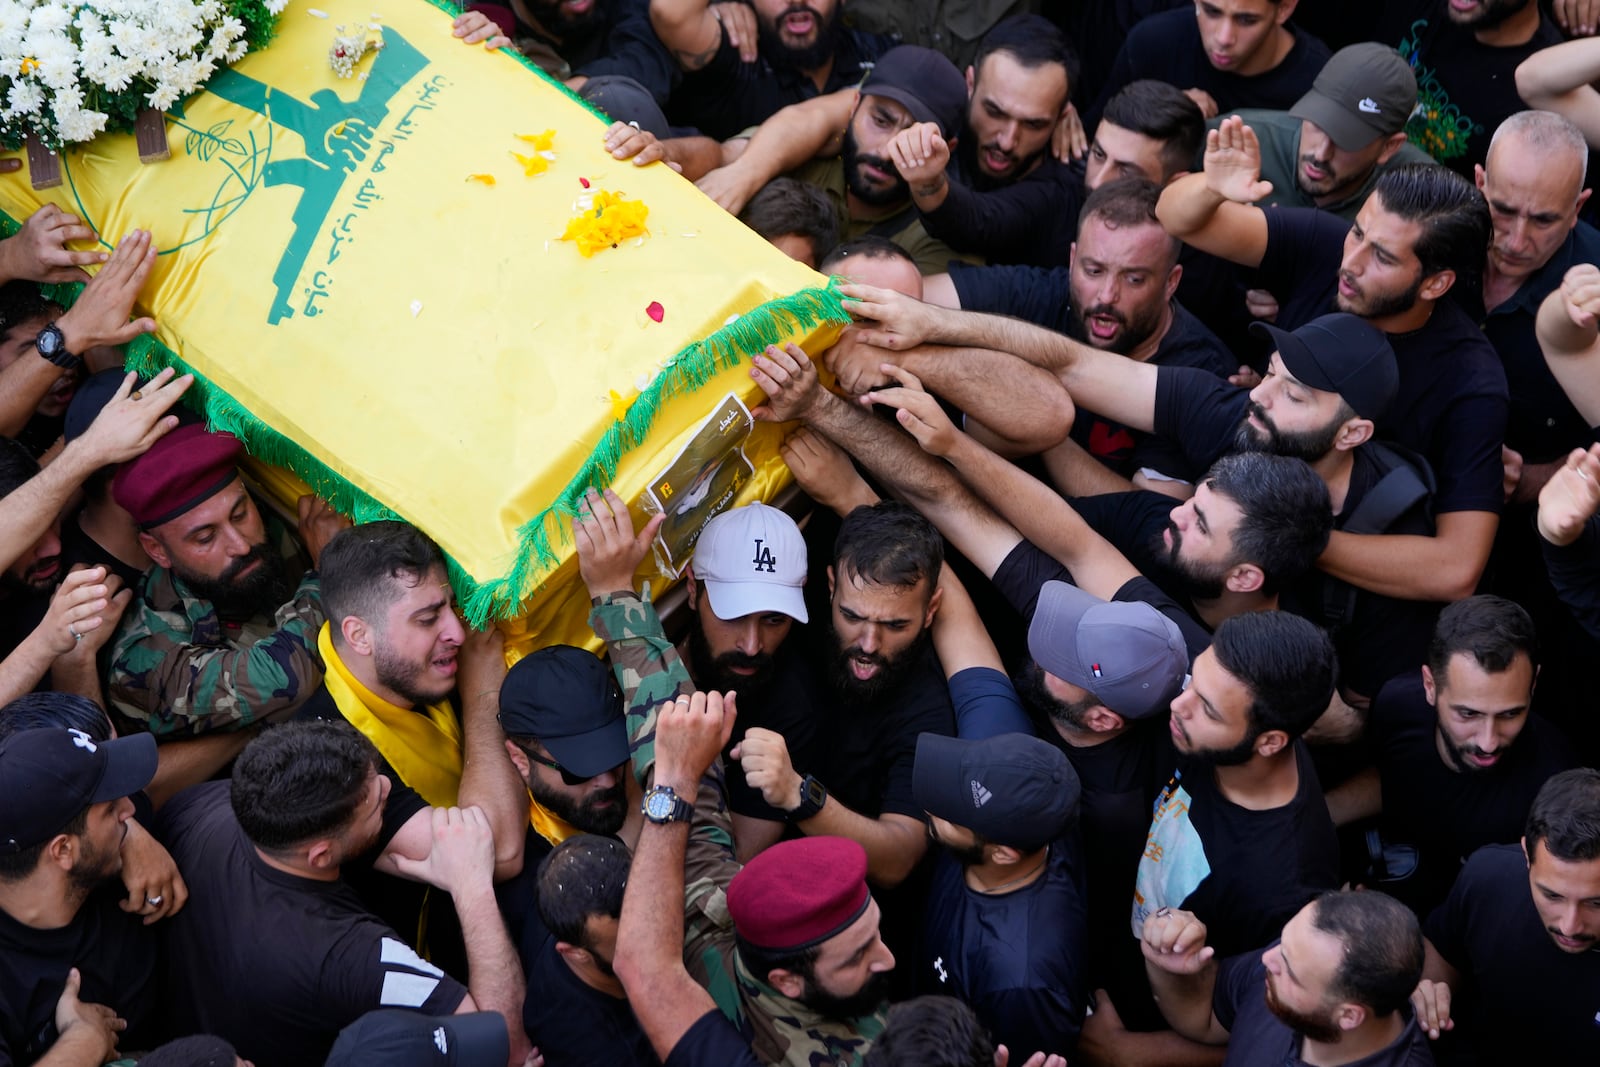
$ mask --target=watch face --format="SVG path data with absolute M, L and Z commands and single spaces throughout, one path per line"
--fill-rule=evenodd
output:
M 39 333 L 36 340 L 36 347 L 39 352 L 48 359 L 57 355 L 61 348 L 62 336 L 58 330 L 48 327 Z
M 654 790 L 645 796 L 645 814 L 650 818 L 658 821 L 667 819 L 673 812 L 675 796 L 670 791 L 662 790 L 658 791 Z

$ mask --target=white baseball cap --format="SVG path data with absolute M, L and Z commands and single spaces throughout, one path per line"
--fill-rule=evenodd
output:
M 780 612 L 804 624 L 809 621 L 802 591 L 807 571 L 807 549 L 798 525 L 783 511 L 761 503 L 754 503 L 718 514 L 705 525 L 696 544 L 692 565 L 693 576 L 704 584 L 712 612 L 720 619 L 729 620 L 761 612 Z

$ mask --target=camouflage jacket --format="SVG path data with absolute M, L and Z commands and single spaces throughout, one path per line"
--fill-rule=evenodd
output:
M 169 569 L 156 567 L 146 575 L 126 613 L 113 648 L 108 694 L 116 712 L 144 726 L 159 738 L 190 736 L 245 727 L 266 719 L 282 720 L 299 708 L 321 686 L 323 671 L 315 640 L 325 618 L 320 603 L 320 581 L 315 571 L 308 571 L 290 601 L 277 609 L 272 632 L 252 641 L 246 634 L 266 628 L 263 619 L 247 625 L 244 633 L 231 637 L 209 601 L 197 599 Z
M 684 960 L 689 972 L 707 988 L 720 1010 L 750 1038 L 753 1050 L 764 1063 L 789 1067 L 856 1067 L 884 1025 L 881 1013 L 848 1022 L 828 1020 L 749 975 L 737 957 L 733 922 L 727 908 L 726 887 L 741 868 L 735 856 L 731 820 L 726 804 L 722 764 L 717 760 L 700 784 L 686 857 Z M 596 601 L 589 620 L 594 632 L 608 644 L 615 675 L 624 692 L 633 769 L 641 788 L 648 788 L 653 777 L 656 707 L 695 688 L 675 647 L 668 640 L 647 591 L 644 599 L 630 592 L 609 594 Z

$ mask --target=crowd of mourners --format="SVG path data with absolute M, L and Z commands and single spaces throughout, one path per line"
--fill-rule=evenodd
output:
M 123 375 L 123 346 L 156 324 L 131 314 L 156 259 L 151 234 L 103 235 L 46 206 L 0 250 L 0 1067 L 420 1065 L 906 1066 L 1600 1064 L 1600 709 L 1585 673 L 1600 657 L 1600 237 L 1590 223 L 1589 159 L 1600 142 L 1600 5 L 1590 0 L 1083 0 L 511 0 L 469 5 L 453 26 L 462 48 L 516 48 L 611 119 L 605 149 L 640 166 L 671 166 L 783 252 L 832 276 L 854 321 L 825 353 L 773 346 L 749 359 L 758 419 L 784 424 L 783 458 L 803 492 L 792 507 L 749 503 L 704 522 L 672 613 L 643 581 L 662 520 L 596 486 L 570 525 L 596 649 L 554 644 L 508 662 L 505 633 L 463 625 L 439 546 L 400 520 L 354 524 L 320 498 L 275 510 L 242 474 L 243 444 L 194 415 L 191 377 Z M 54 283 L 84 281 L 69 309 Z

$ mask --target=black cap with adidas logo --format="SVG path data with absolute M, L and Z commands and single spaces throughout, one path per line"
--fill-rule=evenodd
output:
M 1076 821 L 1082 788 L 1076 773 L 1061 750 L 1040 739 L 1018 732 L 974 741 L 923 732 L 918 739 L 913 772 L 913 793 L 916 804 L 934 816 L 974 832 L 990 843 L 1033 852 L 1065 833 Z

